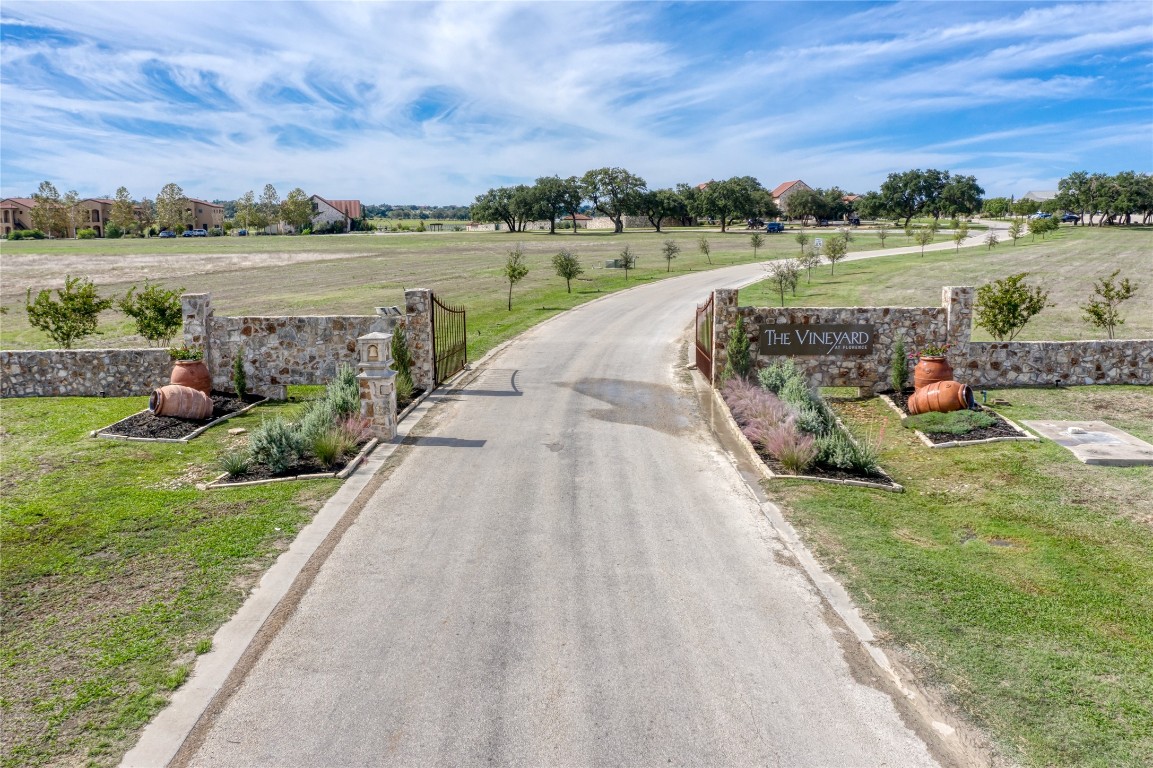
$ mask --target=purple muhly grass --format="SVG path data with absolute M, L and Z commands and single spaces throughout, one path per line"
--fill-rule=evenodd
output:
M 765 432 L 761 444 L 765 450 L 779 461 L 788 471 L 799 474 L 809 467 L 817 457 L 817 449 L 814 436 L 802 433 L 792 417 L 776 424 Z
M 736 378 L 727 381 L 722 391 L 722 395 L 737 421 L 743 425 L 759 421 L 767 428 L 790 417 L 793 410 L 771 392 L 754 383 Z
M 352 413 L 343 418 L 339 423 L 338 428 L 354 445 L 359 446 L 369 441 L 373 436 L 373 425 L 370 419 L 358 413 Z

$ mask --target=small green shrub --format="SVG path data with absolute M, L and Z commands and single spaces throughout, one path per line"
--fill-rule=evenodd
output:
M 220 457 L 220 467 L 231 477 L 235 477 L 243 475 L 247 473 L 251 466 L 252 460 L 249 454 L 243 451 L 234 450 L 227 452 Z
M 405 373 L 411 375 L 412 358 L 408 348 L 406 328 L 402 325 L 396 328 L 393 334 L 391 345 L 391 352 L 394 362 L 394 369 L 399 373 Z
M 49 290 L 40 290 L 33 301 L 30 287 L 26 294 L 26 309 L 30 325 L 43 331 L 55 342 L 65 349 L 71 349 L 75 342 L 96 332 L 99 313 L 112 307 L 114 299 L 100 297 L 93 283 L 87 278 L 69 276 L 65 280 L 65 287 L 56 289 L 57 298 L 53 299 Z
M 238 398 L 243 399 L 247 391 L 247 382 L 244 364 L 244 349 L 242 347 L 238 349 L 232 365 L 232 382 Z
M 744 327 L 743 319 L 739 314 L 737 319 L 730 331 L 727 348 L 727 361 L 722 373 L 722 380 L 727 380 L 735 377 L 748 378 L 752 371 L 753 361 L 750 352 L 750 342 Z
M 328 384 L 325 396 L 332 402 L 336 417 L 343 417 L 360 411 L 360 391 L 356 371 L 351 366 L 343 365 L 338 368 L 336 376 L 333 381 Z
M 91 228 L 85 228 L 77 231 L 76 235 L 77 239 L 87 240 L 96 238 L 96 231 Z
M 117 301 L 118 308 L 134 320 L 138 334 L 157 346 L 167 345 L 182 327 L 183 320 L 181 298 L 184 288 L 171 290 L 162 288 L 146 281 L 143 289 L 137 293 L 137 286 L 133 285 L 123 297 Z
M 893 390 L 898 393 L 902 392 L 906 385 L 908 379 L 909 363 L 903 337 L 898 337 L 892 351 L 890 382 Z
M 274 472 L 282 472 L 288 469 L 300 456 L 303 452 L 299 433 L 291 428 L 281 416 L 263 420 L 260 426 L 253 431 L 251 436 L 249 453 L 252 460 L 266 465 Z
M 115 224 L 108 224 L 105 230 L 105 239 L 121 239 L 125 234 L 123 229 Z
M 758 376 L 761 386 L 779 396 L 783 390 L 787 382 L 800 376 L 799 372 L 791 358 L 778 361 L 768 367 L 761 370 Z
M 336 424 L 337 414 L 334 404 L 328 397 L 323 396 L 306 404 L 305 410 L 298 423 L 297 429 L 306 444 L 310 444 Z
M 966 434 L 975 430 L 991 426 L 997 422 L 996 418 L 983 411 L 960 410 L 947 413 L 931 412 L 906 417 L 901 423 L 908 429 L 914 429 L 927 433 L 939 433 L 959 435 Z

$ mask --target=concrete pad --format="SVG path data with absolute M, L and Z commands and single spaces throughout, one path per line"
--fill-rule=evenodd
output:
M 1024 421 L 1023 424 L 1043 437 L 1050 439 L 1067 448 L 1083 463 L 1092 465 L 1125 466 L 1153 465 L 1153 446 L 1119 429 L 1100 421 Z

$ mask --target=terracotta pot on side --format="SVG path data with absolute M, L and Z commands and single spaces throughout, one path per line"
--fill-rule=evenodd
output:
M 171 384 L 189 387 L 200 391 L 207 395 L 211 395 L 212 385 L 212 378 L 203 360 L 179 360 L 174 362 L 174 367 L 170 379 Z
M 213 403 L 210 397 L 199 390 L 189 387 L 171 384 L 155 390 L 150 397 L 149 408 L 155 415 L 191 419 L 207 419 L 213 414 Z
M 975 404 L 971 389 L 968 385 L 953 381 L 941 381 L 917 389 L 914 395 L 907 400 L 908 411 L 912 416 L 932 411 L 945 413 L 964 409 L 973 408 Z
M 914 386 L 917 391 L 924 387 L 939 382 L 953 380 L 953 370 L 944 356 L 923 356 L 914 368 Z

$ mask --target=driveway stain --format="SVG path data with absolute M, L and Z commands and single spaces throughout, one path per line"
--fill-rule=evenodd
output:
M 691 429 L 691 421 L 687 415 L 690 403 L 672 387 L 645 382 L 614 379 L 591 378 L 579 380 L 568 385 L 575 391 L 606 403 L 611 407 L 607 409 L 589 409 L 589 415 L 602 421 L 639 426 L 674 436 L 688 433 Z

